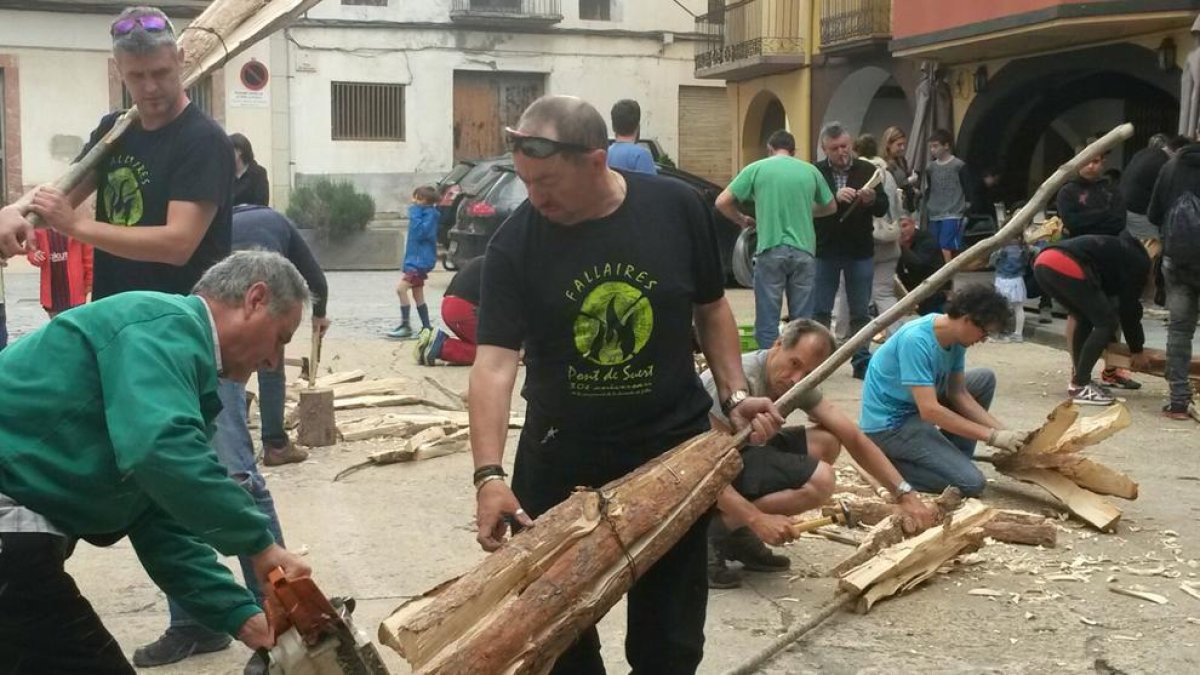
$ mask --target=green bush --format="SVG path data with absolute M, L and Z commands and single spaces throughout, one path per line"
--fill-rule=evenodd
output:
M 316 230 L 321 240 L 337 242 L 364 230 L 375 214 L 375 204 L 373 198 L 366 194 L 358 192 L 350 182 L 334 182 L 327 179 L 320 179 L 296 189 L 291 194 L 287 214 L 300 228 Z

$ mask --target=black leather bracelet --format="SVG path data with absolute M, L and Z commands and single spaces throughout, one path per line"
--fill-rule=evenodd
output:
M 490 465 L 485 465 L 478 468 L 474 471 L 473 478 L 473 482 L 476 486 L 485 478 L 492 476 L 497 476 L 503 478 L 508 475 L 501 465 L 495 464 Z

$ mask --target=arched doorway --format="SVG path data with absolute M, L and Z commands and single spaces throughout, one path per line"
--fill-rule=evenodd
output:
M 835 121 L 841 122 L 852 135 L 870 133 L 879 138 L 887 127 L 896 126 L 906 130 L 910 129 L 913 121 L 913 112 L 903 89 L 889 71 L 876 66 L 868 66 L 855 71 L 841 81 L 830 100 L 822 119 L 821 127 Z
M 1153 51 L 1131 44 L 1119 44 L 1014 61 L 997 72 L 968 110 L 959 133 L 958 152 L 976 172 L 992 166 L 1001 169 L 1001 197 L 1010 203 L 1026 199 L 1047 175 L 1072 156 L 1085 139 L 1128 120 L 1135 125 L 1135 137 L 1112 153 L 1108 165 L 1119 168 L 1155 133 L 1173 131 L 1179 117 L 1178 75 L 1160 70 Z
M 741 158 L 743 166 L 766 156 L 766 143 L 771 134 L 781 129 L 787 129 L 789 125 L 785 108 L 779 98 L 770 90 L 762 90 L 755 95 L 747 109 L 743 125 Z

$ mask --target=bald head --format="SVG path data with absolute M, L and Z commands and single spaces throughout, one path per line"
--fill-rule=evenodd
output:
M 527 134 L 549 138 L 566 143 L 571 143 L 595 149 L 606 148 L 608 140 L 608 129 L 603 117 L 595 107 L 578 97 L 559 95 L 549 95 L 538 99 L 525 110 L 518 124 L 518 130 Z

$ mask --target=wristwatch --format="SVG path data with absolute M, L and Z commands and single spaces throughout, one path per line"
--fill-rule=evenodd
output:
M 749 397 L 749 393 L 745 389 L 740 389 L 732 392 L 730 396 L 726 400 L 721 403 L 721 411 L 728 417 L 732 410 Z
M 895 489 L 894 494 L 897 499 L 909 493 L 915 492 L 914 488 L 906 480 L 902 480 Z

